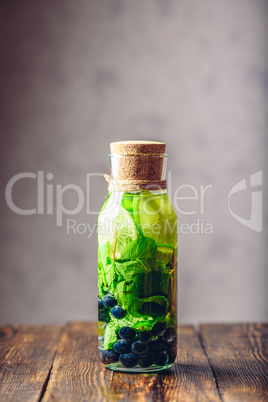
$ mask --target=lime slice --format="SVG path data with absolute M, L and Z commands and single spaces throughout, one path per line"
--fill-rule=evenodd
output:
M 154 239 L 158 245 L 162 245 L 176 247 L 177 237 L 176 216 L 168 198 L 166 194 L 160 194 L 156 195 L 148 192 L 144 192 L 144 193 L 140 195 L 139 206 L 139 216 L 140 226 L 142 231 L 144 235 L 150 237 Z
M 173 254 L 173 247 L 165 246 L 166 245 L 161 245 L 157 247 L 157 251 L 156 258 L 161 261 L 166 265 L 171 261 Z
M 109 244 L 109 256 L 114 259 L 120 259 L 121 253 L 129 242 L 138 238 L 136 226 L 129 212 L 120 206 L 123 194 L 119 192 L 113 192 L 110 197 L 108 202 L 106 206 L 99 216 L 98 225 L 98 240 L 100 246 L 108 242 Z
M 155 196 L 147 192 L 145 192 L 139 196 L 139 207 L 138 212 L 140 227 L 144 235 L 153 238 L 157 242 L 161 230 L 161 226 L 159 220 L 159 213 L 158 215 L 159 210 L 155 202 Z

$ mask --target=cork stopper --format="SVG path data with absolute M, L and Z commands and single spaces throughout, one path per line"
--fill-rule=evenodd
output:
M 164 179 L 164 170 L 165 150 L 166 144 L 161 142 L 149 141 L 122 141 L 116 142 L 110 144 L 112 154 L 111 157 L 112 177 L 118 181 L 140 181 L 150 183 L 160 181 Z
M 161 142 L 151 141 L 144 141 L 140 140 L 138 141 L 126 141 L 114 142 L 110 144 L 111 152 L 113 154 L 119 154 L 123 155 L 132 154 L 142 154 L 161 155 L 165 154 L 165 152 L 166 144 Z

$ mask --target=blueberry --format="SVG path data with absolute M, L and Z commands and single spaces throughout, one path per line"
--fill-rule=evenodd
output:
M 174 363 L 176 359 L 177 355 L 177 349 L 174 350 L 173 348 L 172 350 L 168 351 L 167 352 L 169 357 L 168 362 L 169 363 Z
M 142 343 L 139 341 L 135 342 L 134 342 L 131 347 L 132 352 L 136 354 L 146 354 L 148 352 L 149 348 L 147 344 L 143 343 Z
M 151 331 L 152 335 L 155 336 L 159 336 L 163 335 L 164 332 L 166 327 L 165 324 L 166 323 L 157 322 L 153 327 Z
M 154 362 L 153 356 L 149 354 L 144 354 L 140 356 L 139 360 L 139 364 L 140 366 L 146 368 L 144 367 L 148 367 L 151 366 Z
M 121 327 L 118 332 L 119 337 L 125 340 L 127 340 L 131 342 L 134 341 L 134 340 L 136 336 L 136 331 L 133 329 L 129 327 Z
M 109 364 L 113 363 L 118 362 L 119 358 L 119 354 L 112 350 L 104 350 L 100 349 L 99 352 L 100 359 L 103 364 Z
M 170 350 L 172 349 L 177 350 L 177 338 L 176 336 L 172 342 L 165 342 L 165 346 L 166 350 Z
M 102 309 L 104 306 L 102 300 L 103 299 L 98 298 L 98 309 Z
M 166 352 L 162 352 L 157 354 L 156 354 L 154 358 L 154 362 L 156 365 L 163 366 L 168 362 L 168 354 Z
M 166 343 L 166 350 L 169 356 L 169 363 L 174 363 L 175 359 L 176 361 L 177 351 L 177 338 L 175 337 L 173 341 L 168 343 Z
M 148 342 L 152 339 L 152 335 L 150 331 L 146 332 L 148 331 L 144 331 L 139 333 L 138 334 L 138 340 L 143 343 L 147 343 Z
M 170 342 L 166 343 L 167 347 L 170 348 L 174 348 L 172 347 L 177 348 L 177 338 L 176 336 L 172 342 Z
M 102 301 L 105 307 L 109 307 L 110 308 L 115 306 L 116 305 L 116 301 L 114 297 L 114 296 L 108 294 L 103 297 Z
M 120 306 L 117 305 L 115 306 L 111 309 L 111 313 L 114 318 L 121 319 L 126 315 L 126 311 Z
M 131 343 L 125 340 L 119 340 L 115 342 L 113 346 L 114 351 L 118 353 L 126 353 L 130 352 L 131 348 Z
M 156 354 L 163 351 L 165 347 L 165 346 L 164 342 L 160 339 L 159 339 L 151 341 L 148 345 L 149 345 L 149 353 Z
M 132 353 L 128 353 L 126 354 L 120 354 L 119 359 L 120 363 L 125 367 L 129 367 L 128 368 L 135 366 L 138 362 L 138 356 Z
M 172 327 L 168 327 L 165 331 L 163 335 L 162 334 L 162 338 L 165 342 L 169 343 L 171 342 L 175 339 L 176 335 L 176 332 L 174 328 Z

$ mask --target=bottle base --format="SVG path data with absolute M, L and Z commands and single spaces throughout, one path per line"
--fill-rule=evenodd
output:
M 112 363 L 114 364 L 103 365 L 107 368 L 111 370 L 120 372 L 137 373 L 144 373 L 160 371 L 166 370 L 173 366 L 174 363 L 170 363 L 165 365 L 166 366 L 151 365 L 150 367 L 144 368 L 139 366 L 139 367 L 136 366 L 129 368 L 123 366 L 119 363 Z

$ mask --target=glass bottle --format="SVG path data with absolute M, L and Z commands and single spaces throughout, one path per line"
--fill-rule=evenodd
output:
M 124 141 L 111 144 L 111 153 L 110 157 L 111 175 L 108 179 L 109 183 L 109 193 L 100 212 L 98 220 L 98 305 L 99 309 L 98 328 L 99 352 L 101 362 L 110 369 L 119 371 L 138 372 L 156 371 L 171 367 L 176 358 L 177 346 L 176 282 L 177 260 L 177 217 L 167 195 L 165 178 L 166 158 L 164 143 L 141 141 Z

